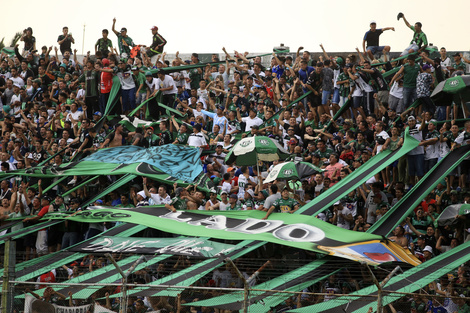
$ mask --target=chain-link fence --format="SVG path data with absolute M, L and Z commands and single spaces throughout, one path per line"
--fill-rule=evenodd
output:
M 441 312 L 437 310 L 431 310 L 442 308 L 442 312 L 453 312 L 458 310 L 470 299 L 460 296 L 453 297 L 426 293 L 406 293 L 383 291 L 380 296 L 376 293 L 371 295 L 354 295 L 337 293 L 293 292 L 282 290 L 264 290 L 248 288 L 226 288 L 183 286 L 168 286 L 144 284 L 130 284 L 125 287 L 122 283 L 110 284 L 76 284 L 42 283 L 41 289 L 35 290 L 35 282 L 20 282 L 12 281 L 9 289 L 13 298 L 11 309 L 6 312 L 44 313 L 67 312 L 71 313 L 118 312 L 176 312 L 185 313 L 200 312 L 204 313 L 253 312 L 287 312 L 294 309 L 304 308 L 305 312 L 378 312 L 416 312 L 429 312 Z M 382 301 L 383 305 L 379 308 L 378 301 Z

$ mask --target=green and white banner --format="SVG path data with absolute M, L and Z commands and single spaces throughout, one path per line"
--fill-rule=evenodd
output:
M 103 236 L 84 245 L 71 249 L 71 251 L 81 252 L 106 253 L 128 253 L 151 254 L 169 254 L 208 258 L 221 256 L 236 249 L 234 245 L 219 243 L 204 239 L 198 238 L 147 238 L 125 237 L 119 237 Z
M 376 265 L 387 262 L 405 262 L 415 265 L 419 264 L 419 261 L 392 242 L 386 241 L 380 236 L 342 229 L 313 217 L 282 213 L 273 213 L 268 220 L 262 220 L 266 213 L 257 211 L 225 211 L 221 212 L 207 211 L 183 211 L 171 212 L 163 206 L 143 207 L 128 209 L 116 209 L 101 207 L 93 207 L 89 210 L 81 211 L 72 216 L 66 217 L 62 214 L 49 213 L 43 218 L 54 219 L 68 219 L 79 222 L 94 223 L 123 221 L 146 226 L 181 235 L 208 237 L 231 240 L 255 240 L 266 241 L 293 247 L 365 262 Z

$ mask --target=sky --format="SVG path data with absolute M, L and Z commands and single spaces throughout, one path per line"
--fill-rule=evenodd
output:
M 444 46 L 450 51 L 468 51 L 470 47 L 465 31 L 468 26 L 465 18 L 456 18 L 444 12 L 446 7 L 451 12 L 468 9 L 468 0 L 455 0 L 447 4 L 433 0 L 427 1 L 394 0 L 388 8 L 382 2 L 333 0 L 321 2 L 301 0 L 295 1 L 249 1 L 245 0 L 229 1 L 200 0 L 160 1 L 140 0 L 134 4 L 122 0 L 108 1 L 81 0 L 75 4 L 54 0 L 48 0 L 44 6 L 28 0 L 31 4 L 28 9 L 19 11 L 16 1 L 2 2 L 2 18 L 0 22 L 0 38 L 4 37 L 7 47 L 15 33 L 31 26 L 37 41 L 37 47 L 56 45 L 63 26 L 68 26 L 77 43 L 71 47 L 78 50 L 78 54 L 94 51 L 94 44 L 101 35 L 101 29 L 108 28 L 115 47 L 117 43 L 116 37 L 111 31 L 113 17 L 117 19 L 116 30 L 126 26 L 129 35 L 136 44 L 150 45 L 152 37 L 150 28 L 155 25 L 159 27 L 159 32 L 168 42 L 164 49 L 169 53 L 221 53 L 224 46 L 230 54 L 235 50 L 242 52 L 268 52 L 283 42 L 293 52 L 301 46 L 312 52 L 319 52 L 321 42 L 327 51 L 336 52 L 352 51 L 358 46 L 362 51 L 362 39 L 372 20 L 377 21 L 377 27 L 395 27 L 395 31 L 387 31 L 380 36 L 380 45 L 390 45 L 393 51 L 401 51 L 408 46 L 413 32 L 406 27 L 403 20 L 397 21 L 397 14 L 402 11 L 410 23 L 421 22 L 429 42 L 439 47 Z M 83 33 L 85 24 L 85 38 Z

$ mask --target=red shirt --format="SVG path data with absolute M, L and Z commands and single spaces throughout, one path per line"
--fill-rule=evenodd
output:
M 421 203 L 421 207 L 422 207 L 424 212 L 428 212 L 428 206 L 431 204 L 435 205 L 436 201 L 437 200 L 432 199 L 428 202 L 427 203 L 424 199 Z M 415 213 L 417 209 L 416 207 L 415 211 Z
M 108 72 L 101 72 L 101 80 L 100 84 L 101 88 L 101 93 L 109 93 L 111 90 L 113 82 L 113 74 Z M 109 67 L 105 67 L 105 69 L 110 69 Z

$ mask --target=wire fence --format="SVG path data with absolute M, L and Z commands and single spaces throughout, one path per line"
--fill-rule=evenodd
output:
M 381 295 L 375 294 L 370 295 L 362 294 L 351 295 L 342 291 L 331 291 L 318 293 L 306 291 L 297 292 L 282 290 L 264 290 L 249 288 L 227 288 L 184 286 L 173 286 L 142 284 L 129 284 L 124 292 L 123 283 L 109 284 L 87 284 L 41 283 L 41 289 L 35 289 L 37 282 L 28 282 L 10 281 L 8 292 L 12 298 L 11 306 L 7 312 L 44 313 L 65 312 L 69 313 L 120 312 L 157 312 L 161 313 L 168 312 L 190 313 L 195 312 L 211 313 L 246 312 L 288 312 L 295 309 L 304 308 L 305 312 L 369 312 L 415 312 L 411 309 L 416 308 L 417 312 L 441 312 L 433 309 L 442 308 L 442 312 L 450 312 L 458 311 L 469 299 L 461 295 L 453 297 L 427 293 L 423 290 L 418 293 L 403 293 L 384 290 Z M 378 306 L 379 296 L 383 304 L 382 308 Z M 75 290 L 67 292 L 63 295 L 64 290 Z

